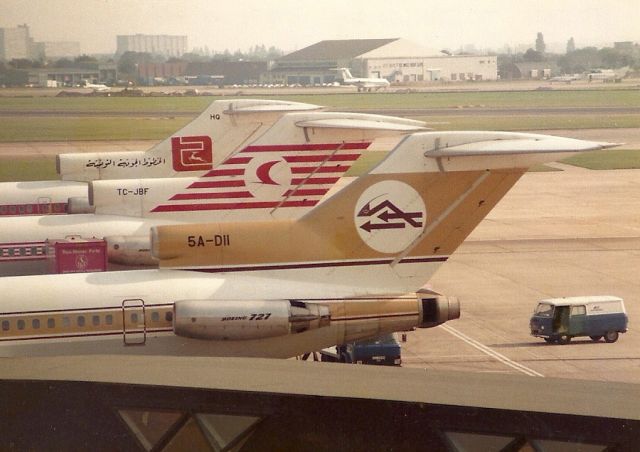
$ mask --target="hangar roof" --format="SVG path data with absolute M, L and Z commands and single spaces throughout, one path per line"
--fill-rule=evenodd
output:
M 389 39 L 362 39 L 340 40 L 324 40 L 310 46 L 281 57 L 278 61 L 338 59 L 351 59 L 376 49 L 400 39 L 401 38 L 393 38 Z

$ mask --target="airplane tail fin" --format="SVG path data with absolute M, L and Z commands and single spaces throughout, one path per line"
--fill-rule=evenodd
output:
M 162 267 L 198 269 L 202 271 L 250 271 L 254 270 L 295 271 L 282 277 L 314 279 L 347 288 L 357 294 L 417 291 L 527 170 L 532 165 L 560 159 L 578 152 L 607 148 L 614 145 L 532 134 L 496 132 L 425 132 L 407 136 L 380 164 L 296 221 L 278 221 L 158 227 L 152 231 L 153 249 Z
M 349 68 L 339 68 L 337 69 L 340 74 L 340 75 L 344 80 L 349 79 L 353 79 L 353 77 L 351 73 Z
M 210 170 L 248 142 L 252 141 L 284 114 L 296 111 L 314 111 L 324 108 L 316 105 L 284 101 L 243 99 L 239 100 L 218 100 L 213 102 L 195 119 L 178 131 L 146 151 L 136 152 L 126 152 L 59 154 L 56 161 L 57 171 L 63 180 L 87 181 L 103 179 L 126 179 L 143 177 L 170 177 L 180 174 L 187 176 L 197 175 Z
M 167 218 L 174 214 L 182 217 L 186 214 L 195 215 L 204 221 L 213 212 L 217 221 L 266 218 L 269 214 L 275 218 L 295 217 L 315 206 L 365 151 L 377 149 L 374 141 L 380 138 L 397 142 L 404 134 L 427 130 L 422 122 L 402 118 L 356 113 L 326 112 L 287 113 L 257 139 L 224 160 L 215 168 L 196 178 L 110 180 L 91 182 L 89 190 L 91 201 L 96 213 L 147 216 L 161 214 Z M 122 193 L 133 193 L 137 196 L 123 196 Z

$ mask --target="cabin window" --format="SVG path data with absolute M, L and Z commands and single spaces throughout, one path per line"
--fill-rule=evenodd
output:
M 40 320 L 38 319 L 33 319 L 32 322 L 32 328 L 35 329 L 39 329 L 40 327 Z
M 554 311 L 554 306 L 550 304 L 544 303 L 539 303 L 535 311 L 535 314 L 542 317 L 551 317 Z
M 94 326 L 98 326 L 100 323 L 100 319 L 99 315 L 93 315 L 92 318 L 92 325 Z
M 24 330 L 25 328 L 25 321 L 23 320 L 18 320 L 17 322 L 17 326 L 18 330 Z
M 138 314 L 136 313 L 132 313 L 130 316 L 131 323 L 136 324 L 138 323 Z
M 571 315 L 585 315 L 586 313 L 586 307 L 584 306 L 572 306 L 571 311 Z
M 153 311 L 151 315 L 151 318 L 153 322 L 159 322 L 160 318 L 159 312 L 155 311 Z
M 111 314 L 107 314 L 105 317 L 105 324 L 108 325 L 112 325 L 113 323 L 113 316 Z
M 173 318 L 173 313 L 170 311 L 169 311 L 165 313 L 165 320 L 169 322 L 172 322 Z
M 77 319 L 77 325 L 80 327 L 84 327 L 85 325 L 85 317 L 83 316 L 78 316 Z
M 10 321 L 8 320 L 3 320 L 2 323 L 2 331 L 8 331 L 10 328 Z
M 55 328 L 55 319 L 51 318 L 50 317 L 47 321 L 47 327 L 50 328 Z

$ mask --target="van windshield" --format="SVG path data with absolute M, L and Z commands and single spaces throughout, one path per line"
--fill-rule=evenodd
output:
M 539 303 L 535 311 L 535 315 L 545 317 L 551 317 L 553 312 L 553 307 L 554 306 L 546 303 Z

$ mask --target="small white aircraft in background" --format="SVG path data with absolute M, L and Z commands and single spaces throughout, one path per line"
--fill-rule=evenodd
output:
M 583 78 L 581 74 L 565 74 L 563 75 L 555 76 L 550 78 L 549 80 L 551 83 L 556 82 L 561 82 L 569 84 L 574 81 L 577 81 L 582 79 Z
M 390 86 L 390 82 L 383 78 L 359 78 L 353 77 L 349 69 L 347 68 L 339 68 L 335 70 L 337 70 L 340 74 L 342 78 L 345 85 L 349 85 L 356 86 L 359 92 L 364 91 L 370 91 L 374 90 L 376 91 L 382 88 L 386 88 Z
M 431 327 L 459 317 L 458 301 L 419 290 L 531 165 L 565 158 L 580 152 L 607 148 L 615 145 L 534 134 L 498 132 L 421 132 L 405 137 L 380 164 L 298 219 L 174 225 L 154 228 L 151 234 L 152 251 L 161 269 L 0 278 L 0 356 L 120 353 L 168 355 L 290 357 L 342 343 L 420 327 Z
M 95 92 L 107 92 L 112 91 L 110 87 L 104 84 L 101 84 L 93 83 L 88 80 L 84 80 L 81 84 L 82 87 L 86 88 L 91 89 Z

